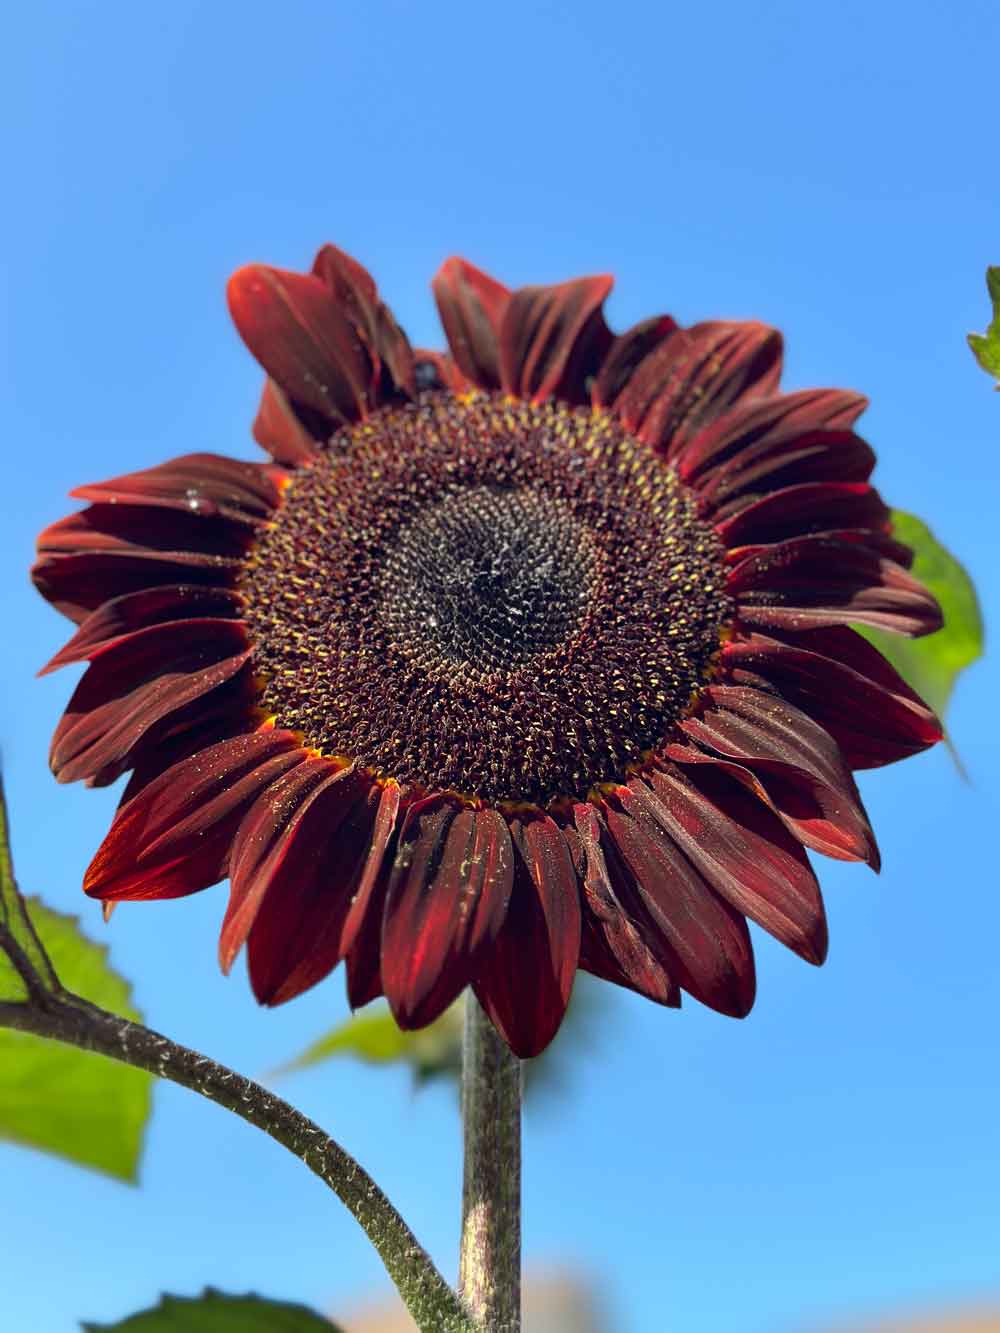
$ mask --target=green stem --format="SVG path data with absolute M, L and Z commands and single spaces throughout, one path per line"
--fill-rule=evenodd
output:
M 470 991 L 467 995 L 463 1044 L 462 1109 L 465 1148 L 459 1294 L 487 1333 L 521 1333 L 520 1311 L 521 1067 Z
M 287 1148 L 334 1191 L 359 1223 L 374 1246 L 421 1333 L 482 1333 L 482 1328 L 445 1281 L 396 1209 L 371 1177 L 338 1143 L 291 1105 L 258 1084 L 156 1032 L 105 1011 L 62 990 L 27 1003 L 0 1003 L 0 1024 L 98 1053 L 177 1083 L 230 1110 Z

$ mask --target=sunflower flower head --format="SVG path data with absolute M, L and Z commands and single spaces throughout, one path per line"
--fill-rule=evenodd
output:
M 89 662 L 52 742 L 55 776 L 102 785 L 132 771 L 111 828 L 86 874 L 85 891 L 106 902 L 182 896 L 230 879 L 219 957 L 227 971 L 245 943 L 255 996 L 276 1005 L 315 985 L 343 960 L 352 1006 L 384 993 L 402 1027 L 429 1024 L 470 984 L 516 1054 L 537 1055 L 558 1031 L 578 967 L 670 1006 L 685 992 L 727 1015 L 746 1015 L 756 992 L 748 917 L 814 964 L 826 956 L 824 905 L 805 849 L 878 866 L 877 846 L 850 771 L 896 761 L 941 739 L 937 718 L 852 625 L 924 635 L 941 625 L 938 604 L 908 571 L 910 552 L 893 538 L 888 510 L 869 481 L 875 456 L 854 428 L 866 400 L 845 390 L 780 393 L 781 336 L 761 323 L 704 322 L 685 329 L 661 315 L 614 335 L 602 314 L 611 279 L 598 277 L 511 291 L 460 258 L 446 261 L 433 283 L 449 351 L 414 351 L 359 263 L 326 245 L 308 275 L 253 265 L 233 275 L 228 293 L 235 325 L 267 376 L 253 433 L 271 461 L 247 464 L 204 452 L 75 491 L 89 506 L 43 532 L 33 576 L 40 591 L 79 628 L 48 666 Z

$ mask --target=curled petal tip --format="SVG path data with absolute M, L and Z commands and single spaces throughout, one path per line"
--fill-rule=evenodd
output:
M 256 263 L 251 263 L 239 267 L 230 276 L 227 282 L 227 297 L 231 303 L 239 303 L 243 300 L 265 291 L 268 278 L 276 272 L 272 267 Z

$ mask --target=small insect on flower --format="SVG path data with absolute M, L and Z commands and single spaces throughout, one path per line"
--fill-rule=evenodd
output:
M 107 902 L 181 896 L 231 880 L 219 951 L 226 970 L 246 943 L 251 984 L 260 1002 L 276 1005 L 313 986 L 344 960 L 352 1006 L 384 993 L 403 1027 L 428 1025 L 469 985 L 517 1055 L 537 1055 L 558 1031 L 578 967 L 671 1006 L 683 990 L 721 1012 L 742 1017 L 754 1003 L 755 977 L 747 917 L 814 964 L 826 955 L 824 906 L 804 849 L 878 866 L 877 846 L 850 771 L 903 759 L 940 739 L 938 720 L 852 624 L 923 635 L 941 625 L 938 604 L 907 570 L 911 553 L 893 538 L 888 510 L 869 481 L 875 456 L 853 429 L 865 399 L 835 389 L 780 393 L 781 336 L 761 323 L 704 322 L 685 329 L 661 315 L 615 335 L 602 315 L 609 277 L 511 291 L 459 258 L 447 261 L 433 282 L 449 352 L 414 351 L 358 262 L 327 245 L 307 276 L 254 265 L 233 276 L 228 295 L 237 329 L 268 375 L 253 433 L 272 461 L 247 464 L 204 452 L 75 491 L 89 506 L 43 532 L 33 578 L 43 595 L 80 626 L 49 666 L 90 662 L 52 741 L 57 778 L 103 785 L 132 770 L 117 815 L 85 878 L 86 892 Z

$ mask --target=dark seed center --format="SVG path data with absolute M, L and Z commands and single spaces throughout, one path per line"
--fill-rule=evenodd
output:
M 381 612 L 393 644 L 432 672 L 445 665 L 447 674 L 457 671 L 481 680 L 524 663 L 570 639 L 583 625 L 597 575 L 598 557 L 585 527 L 561 499 L 527 491 L 472 485 L 423 508 L 398 533 L 384 568 Z
M 729 610 L 720 544 L 673 470 L 607 415 L 554 403 L 530 404 L 499 395 L 455 396 L 437 391 L 406 407 L 385 410 L 334 437 L 313 465 L 295 474 L 278 511 L 251 552 L 240 584 L 262 684 L 261 706 L 324 753 L 349 756 L 380 773 L 427 790 L 450 789 L 491 802 L 583 797 L 597 783 L 619 780 L 643 754 L 663 743 L 708 677 Z

